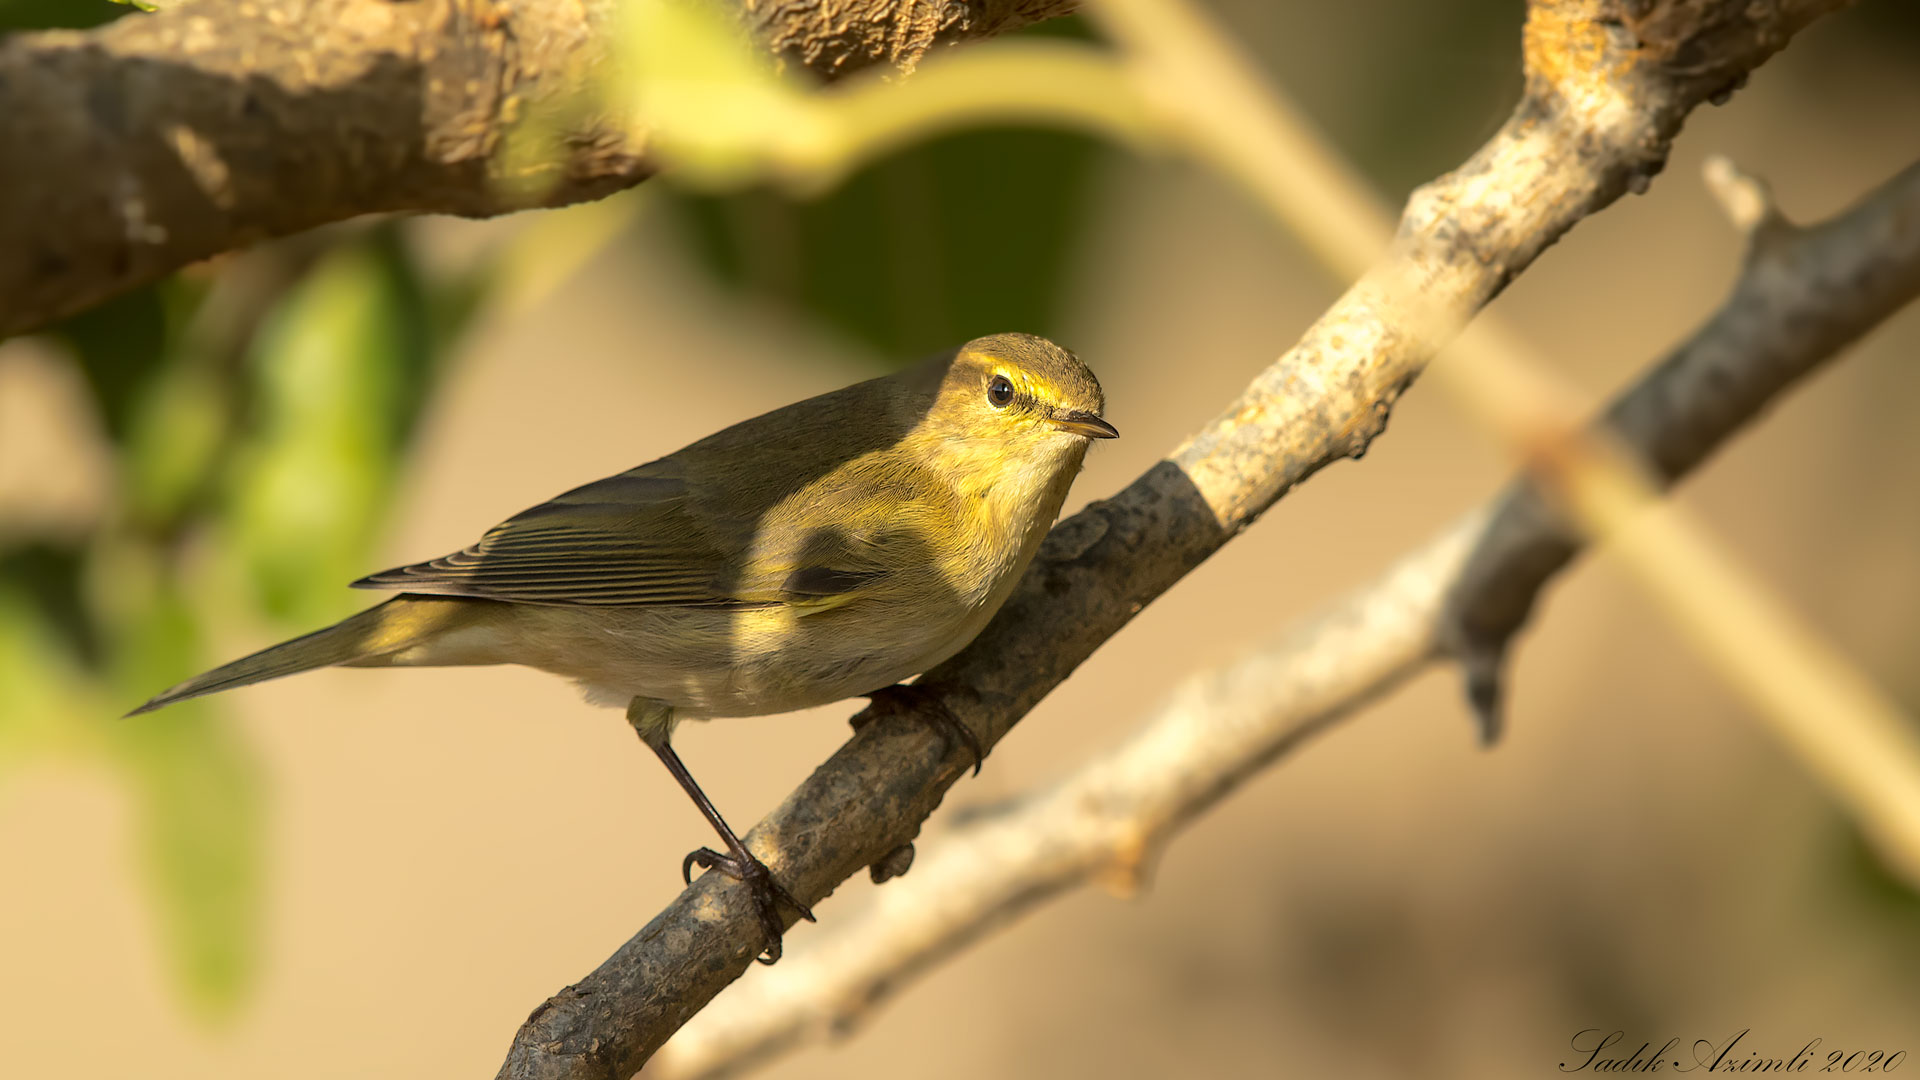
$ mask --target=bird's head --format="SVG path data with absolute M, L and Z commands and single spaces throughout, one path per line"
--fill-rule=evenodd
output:
M 1118 437 L 1115 428 L 1102 418 L 1104 397 L 1098 381 L 1073 353 L 1041 337 L 1019 333 L 1005 333 L 978 338 L 958 348 L 944 370 L 930 415 L 948 437 L 988 440 L 1017 445 L 1083 449 L 1088 440 Z

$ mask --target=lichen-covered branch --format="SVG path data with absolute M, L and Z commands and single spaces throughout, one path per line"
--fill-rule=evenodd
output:
M 1070 13 L 1082 5 L 1080 0 L 837 0 L 831 4 L 812 0 L 740 0 L 750 24 L 781 59 L 830 78 L 882 64 L 908 73 L 935 47 L 993 35 Z
M 32 329 L 209 256 L 362 214 L 413 211 L 480 216 L 595 199 L 638 183 L 652 172 L 642 135 L 609 111 L 598 77 L 611 62 L 615 0 L 184 0 L 86 32 L 52 31 L 0 38 L 0 337 Z M 1073 0 L 853 0 L 830 5 L 804 0 L 744 0 L 746 19 L 785 60 L 829 78 L 882 63 L 907 71 L 933 47 L 1005 31 L 1071 9 Z M 554 129 L 538 155 L 499 153 L 515 126 L 535 116 Z
M 1510 121 L 1461 168 L 1416 192 L 1387 254 L 1207 428 L 1113 498 L 1094 504 L 1056 528 L 1014 597 L 970 648 L 924 678 L 989 747 L 1107 638 L 1297 484 L 1341 457 L 1358 456 L 1383 428 L 1391 405 L 1450 336 L 1567 229 L 1657 172 L 1684 117 L 1701 101 L 1730 88 L 1810 21 L 1845 0 L 1532 0 L 1525 38 L 1526 92 Z M 699 880 L 594 972 L 544 1002 L 517 1034 L 502 1077 L 621 1077 L 632 1074 L 677 1028 L 747 968 L 761 941 L 751 904 L 733 883 L 711 876 Z M 747 841 L 795 895 L 810 903 L 909 841 L 964 769 L 963 755 L 906 717 L 868 724 L 751 833 Z
M 1053 896 L 1093 879 L 1128 889 L 1176 830 L 1268 764 L 1425 665 L 1454 651 L 1458 613 L 1495 601 L 1502 611 L 1533 596 L 1577 552 L 1581 540 L 1550 515 L 1515 513 L 1532 488 L 1526 482 L 1446 531 L 1378 579 L 1250 656 L 1189 682 L 1138 734 L 1041 793 L 949 832 L 921 858 L 910 877 L 876 895 L 873 906 L 854 919 L 828 922 L 782 962 L 693 1019 L 656 1057 L 650 1075 L 690 1080 L 733 1075 L 803 1044 L 832 1038 L 858 1026 L 875 1007 L 946 956 Z M 1920 293 L 1920 164 L 1908 169 L 1844 214 L 1804 231 L 1784 225 L 1756 186 L 1716 160 L 1712 174 L 1735 221 L 1751 237 L 1748 258 L 1730 298 L 1692 338 L 1644 374 L 1598 421 L 1672 481 L 1690 470 L 1801 378 Z M 1559 557 L 1549 568 L 1537 554 L 1545 547 Z

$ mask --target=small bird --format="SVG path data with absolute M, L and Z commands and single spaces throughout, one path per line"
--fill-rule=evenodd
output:
M 680 720 L 774 714 L 863 695 L 896 710 L 927 696 L 899 683 L 949 658 L 973 639 L 1007 598 L 1057 516 L 1091 439 L 1115 438 L 1098 381 L 1072 353 L 1036 335 L 1000 334 L 977 339 L 905 370 L 807 399 L 734 425 L 658 460 L 578 488 L 510 517 L 461 552 L 363 577 L 354 587 L 395 590 L 400 595 L 329 627 L 234 661 L 168 689 L 129 714 L 314 668 L 521 664 L 574 679 L 593 703 L 618 706 L 718 833 L 726 850 L 697 849 L 682 864 L 721 871 L 750 888 L 766 938 L 762 962 L 778 960 L 784 928 L 777 904 L 814 918 L 744 846 L 669 745 Z M 977 769 L 980 750 L 970 731 L 936 706 L 931 715 L 972 748 Z

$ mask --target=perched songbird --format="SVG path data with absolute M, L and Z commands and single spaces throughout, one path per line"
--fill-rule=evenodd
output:
M 355 587 L 396 590 L 400 596 L 329 627 L 222 666 L 161 693 L 134 712 L 331 664 L 357 667 L 522 664 L 577 680 L 593 702 L 626 706 L 628 720 L 716 828 L 727 850 L 698 849 L 683 863 L 719 870 L 751 887 L 767 937 L 766 963 L 778 959 L 782 929 L 776 902 L 812 917 L 744 847 L 691 777 L 668 741 L 681 719 L 771 714 L 863 695 L 897 703 L 907 689 L 894 685 L 949 658 L 976 636 L 1010 593 L 1059 511 L 1091 439 L 1114 437 L 1097 380 L 1072 353 L 1038 336 L 1005 334 L 981 338 L 911 368 L 796 403 L 735 425 L 656 461 L 575 489 L 502 522 L 465 551 L 363 578 Z M 976 752 L 970 731 L 951 723 Z

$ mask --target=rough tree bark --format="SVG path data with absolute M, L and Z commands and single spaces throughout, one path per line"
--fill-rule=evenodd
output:
M 1461 168 L 1414 193 L 1388 254 L 1209 426 L 1116 496 L 1058 525 L 1012 600 L 970 648 L 924 678 L 989 747 L 1109 636 L 1298 483 L 1336 459 L 1359 455 L 1382 429 L 1392 404 L 1447 338 L 1568 228 L 1658 173 L 1682 120 L 1699 102 L 1728 92 L 1807 23 L 1846 0 L 1532 0 L 1524 35 L 1525 93 L 1509 122 Z M 540 1005 L 517 1036 L 500 1074 L 504 1077 L 625 1077 L 751 962 L 761 943 L 753 909 L 739 888 L 710 874 L 691 887 L 594 972 Z M 749 835 L 748 842 L 796 896 L 810 903 L 907 842 L 964 769 L 963 755 L 905 717 L 866 726 Z
M 608 32 L 618 6 L 613 0 L 184 0 L 157 13 L 130 15 L 96 30 L 15 34 L 0 42 L 0 337 L 29 330 L 212 255 L 363 214 L 406 211 L 483 216 L 600 198 L 650 176 L 644 137 L 606 112 L 596 74 L 610 63 Z M 881 64 L 908 71 L 932 48 L 1005 31 L 1071 10 L 1075 0 L 853 0 L 829 5 L 802 0 L 744 0 L 744 16 L 784 61 L 829 78 Z M 555 154 L 512 164 L 498 152 L 516 123 L 538 115 L 559 131 Z

